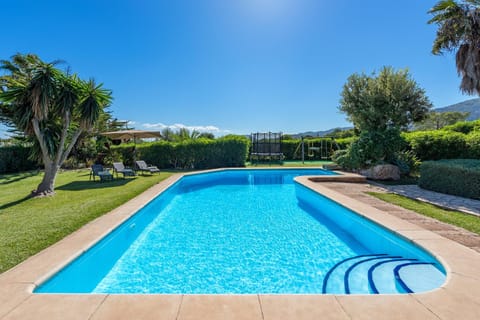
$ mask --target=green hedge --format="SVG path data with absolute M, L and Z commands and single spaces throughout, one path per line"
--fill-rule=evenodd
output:
M 32 170 L 38 168 L 37 162 L 29 159 L 31 148 L 22 146 L 5 146 L 0 148 L 0 173 L 10 173 L 24 171 Z
M 441 130 L 447 131 L 460 132 L 458 133 L 468 134 L 474 131 L 480 131 L 480 120 L 477 120 L 473 121 L 464 121 L 458 122 L 452 125 L 446 126 Z
M 476 199 L 480 199 L 480 160 L 466 159 L 457 159 L 453 160 L 426 161 L 422 163 L 420 167 L 420 178 L 417 184 L 422 188 L 443 193 Z
M 439 131 L 421 131 L 406 133 L 402 134 L 409 145 L 411 149 L 421 161 L 429 160 L 454 159 L 470 157 L 469 151 L 467 148 L 466 135 L 458 132 L 446 131 L 441 130 Z
M 148 163 L 163 168 L 190 169 L 203 169 L 225 167 L 239 167 L 244 166 L 248 155 L 249 141 L 246 137 L 240 136 L 227 136 L 215 140 L 209 139 L 199 139 L 189 140 L 177 143 L 163 141 L 157 142 L 139 144 L 135 146 L 136 154 L 136 158 L 144 160 Z M 127 165 L 133 166 L 133 155 L 134 145 L 125 145 L 115 146 L 111 148 L 110 161 L 121 160 Z

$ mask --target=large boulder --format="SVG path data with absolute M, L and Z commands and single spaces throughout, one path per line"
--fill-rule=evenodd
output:
M 400 178 L 400 171 L 398 167 L 394 165 L 388 164 L 381 164 L 372 167 L 368 169 L 362 170 L 361 169 L 360 174 L 365 176 L 370 179 L 377 180 L 399 180 Z

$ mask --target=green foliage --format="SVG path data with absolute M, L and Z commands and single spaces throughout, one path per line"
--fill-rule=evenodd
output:
M 468 157 L 471 158 L 476 159 L 480 159 L 480 131 L 476 131 L 469 134 L 465 137 L 466 145 L 467 145 Z
M 443 130 L 448 131 L 463 133 L 464 134 L 468 134 L 473 131 L 477 131 L 480 132 L 480 118 L 479 120 L 471 121 L 464 121 L 458 122 L 452 125 L 444 127 Z
M 37 56 L 32 54 L 23 55 L 18 53 L 10 61 L 2 60 L 0 68 L 7 72 L 0 77 L 0 119 L 21 132 L 34 143 L 33 153 L 41 155 L 40 159 L 43 163 L 45 168 L 44 180 L 36 189 L 36 195 L 54 194 L 53 185 L 58 169 L 67 158 L 82 132 L 91 130 L 112 99 L 111 92 L 96 84 L 93 78 L 87 81 L 81 80 L 77 75 L 55 68 L 56 62 L 46 63 Z
M 408 143 L 411 149 L 421 161 L 429 160 L 452 159 L 468 156 L 467 146 L 464 134 L 454 132 L 439 130 L 441 131 L 421 131 L 408 133 L 404 133 L 403 136 Z
M 383 131 L 391 127 L 399 129 L 405 128 L 414 121 L 419 121 L 425 118 L 428 111 L 432 106 L 425 93 L 410 76 L 407 70 L 402 70 L 396 71 L 390 67 L 384 67 L 377 76 L 374 72 L 370 77 L 365 74 L 354 74 L 350 76 L 343 88 L 341 95 L 339 110 L 347 115 L 348 119 L 362 132 L 367 131 Z
M 480 1 L 476 0 L 466 0 L 462 1 L 446 0 L 441 0 L 428 12 L 434 16 L 428 23 L 438 25 L 436 37 L 433 44 L 432 53 L 438 55 L 443 53 L 457 50 L 456 57 L 456 65 L 458 74 L 462 77 L 460 88 L 463 92 L 471 95 L 476 94 L 480 94 L 480 62 L 480 55 L 478 50 L 480 42 Z
M 437 130 L 442 128 L 446 126 L 452 125 L 456 123 L 461 121 L 465 121 L 469 114 L 468 112 L 429 112 L 424 120 L 420 122 L 415 123 L 414 128 L 421 131 L 432 130 Z
M 161 141 L 141 144 L 136 146 L 136 158 L 144 160 L 148 163 L 163 168 L 190 169 L 203 169 L 225 167 L 244 167 L 248 154 L 249 140 L 243 136 L 237 136 L 231 135 L 220 138 L 214 140 L 206 138 L 190 139 L 179 142 L 175 142 Z M 107 159 L 111 161 L 124 161 L 125 165 L 133 166 L 133 145 L 130 144 L 111 147 L 112 153 L 112 159 Z
M 368 167 L 381 163 L 395 163 L 398 152 L 407 146 L 404 140 L 400 135 L 400 133 L 397 129 L 391 128 L 384 131 L 379 131 L 365 132 L 361 133 L 359 138 L 350 145 L 344 152 L 336 153 L 333 159 L 338 164 L 348 169 L 356 169 Z
M 396 153 L 394 161 L 392 161 L 393 164 L 398 166 L 399 170 L 402 175 L 408 175 L 412 173 L 413 172 L 417 172 L 418 169 L 421 163 L 421 162 L 417 157 L 415 153 L 411 150 L 405 150 Z
M 426 161 L 422 163 L 420 167 L 420 173 L 419 186 L 426 189 L 438 192 L 476 199 L 480 199 L 480 160 L 466 159 L 457 159 L 453 160 Z
M 8 146 L 0 147 L 0 173 L 11 173 L 15 172 L 26 171 L 36 169 L 38 165 L 37 161 L 34 161 L 29 158 L 29 155 L 31 151 L 31 147 L 17 146 Z

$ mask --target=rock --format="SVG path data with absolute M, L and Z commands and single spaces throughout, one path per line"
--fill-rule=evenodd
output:
M 362 170 L 361 169 L 360 174 L 365 176 L 370 179 L 377 180 L 399 180 L 400 178 L 400 171 L 398 167 L 394 165 L 388 164 L 380 164 L 382 165 L 377 165 L 368 169 Z

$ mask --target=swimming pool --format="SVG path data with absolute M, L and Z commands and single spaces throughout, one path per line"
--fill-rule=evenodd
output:
M 260 293 L 400 293 L 428 291 L 441 285 L 445 279 L 445 270 L 432 256 L 418 247 L 332 201 L 294 182 L 293 177 L 301 175 L 332 174 L 322 170 L 230 170 L 186 176 L 155 199 L 106 237 L 35 290 L 36 293 L 236 293 L 241 294 Z

